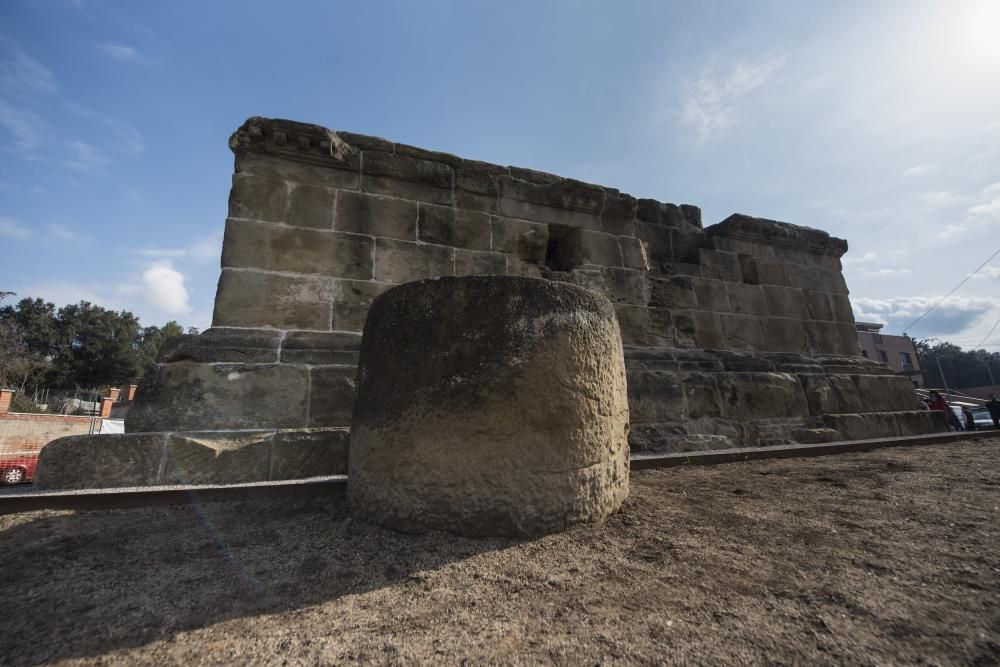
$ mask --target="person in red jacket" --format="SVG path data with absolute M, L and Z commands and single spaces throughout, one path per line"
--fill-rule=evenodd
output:
M 962 426 L 946 401 L 938 391 L 931 391 L 929 395 L 928 408 L 933 411 L 940 411 L 944 412 L 950 426 L 961 432 Z

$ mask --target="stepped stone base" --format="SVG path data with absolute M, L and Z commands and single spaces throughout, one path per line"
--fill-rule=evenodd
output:
M 52 441 L 41 451 L 35 485 L 43 490 L 194 484 L 217 484 L 299 479 L 308 477 L 347 474 L 349 431 L 344 428 L 320 429 L 159 432 L 70 436 Z
M 915 410 L 916 400 L 910 380 L 892 373 L 887 367 L 862 358 L 834 356 L 809 357 L 791 353 L 741 353 L 729 351 L 630 347 L 625 350 L 631 418 L 630 446 L 633 452 L 681 452 L 901 436 L 948 431 L 944 413 Z

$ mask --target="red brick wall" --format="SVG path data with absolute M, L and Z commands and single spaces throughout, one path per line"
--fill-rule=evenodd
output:
M 0 414 L 0 454 L 31 452 L 37 452 L 50 441 L 65 436 L 100 432 L 102 419 L 86 416 L 69 416 L 13 413 L 11 414 Z

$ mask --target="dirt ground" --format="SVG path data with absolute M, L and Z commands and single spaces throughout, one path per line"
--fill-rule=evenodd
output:
M 408 537 L 351 520 L 340 498 L 87 512 L 36 512 L 0 518 L 0 663 L 330 664 L 357 661 L 384 663 L 534 663 L 661 662 L 691 664 L 998 664 L 1000 652 L 1000 438 L 831 457 L 681 468 L 633 473 L 631 495 L 622 511 L 602 525 L 578 526 L 562 534 L 532 540 L 468 539 L 441 534 Z

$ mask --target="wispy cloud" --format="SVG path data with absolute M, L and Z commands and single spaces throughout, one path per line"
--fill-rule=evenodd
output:
M 65 225 L 61 224 L 51 224 L 46 227 L 49 237 L 60 241 L 69 242 L 78 242 L 84 239 L 79 234 Z
M 934 164 L 923 164 L 919 165 L 916 165 L 906 169 L 902 173 L 902 177 L 907 178 L 922 176 L 936 171 L 938 167 Z
M 55 77 L 51 70 L 16 47 L 11 41 L 0 39 L 0 91 L 11 96 L 35 95 L 45 93 L 53 93 L 57 90 Z
M 911 273 L 911 270 L 907 268 L 880 268 L 864 272 L 870 276 L 886 276 L 903 275 Z
M 141 58 L 141 53 L 135 48 L 130 46 L 118 44 L 103 43 L 97 45 L 98 50 L 111 59 L 123 62 L 138 62 Z
M 0 237 L 23 238 L 30 236 L 30 230 L 19 223 L 16 219 L 6 216 L 0 216 Z
M 42 144 L 46 126 L 41 117 L 30 111 L 15 108 L 0 98 L 0 124 L 10 136 L 11 142 L 8 148 L 20 154 L 30 154 Z
M 112 116 L 98 112 L 90 108 L 72 101 L 68 101 L 65 106 L 74 114 L 97 122 L 104 126 L 114 137 L 114 148 L 123 154 L 134 155 L 142 153 L 145 149 L 145 142 L 143 136 L 133 126 Z
M 948 206 L 962 201 L 962 197 L 950 191 L 934 191 L 924 193 L 919 197 L 924 204 L 931 206 Z
M 100 168 L 107 165 L 110 161 L 95 147 L 82 141 L 76 140 L 69 142 L 68 147 L 72 154 L 71 158 L 63 162 L 66 166 L 79 171 L 88 171 Z
M 222 246 L 222 236 L 219 234 L 212 234 L 196 241 L 189 246 L 189 253 L 193 260 L 200 263 L 217 262 L 221 256 Z
M 782 56 L 756 63 L 738 63 L 722 75 L 710 70 L 695 80 L 685 84 L 685 99 L 680 115 L 681 123 L 694 131 L 698 141 L 702 143 L 721 136 L 738 121 L 740 107 L 751 92 L 765 85 L 786 59 Z
M 196 240 L 185 247 L 146 247 L 133 249 L 132 253 L 140 257 L 163 259 L 170 259 L 187 258 L 196 263 L 206 263 L 218 260 L 221 255 L 222 237 L 218 234 L 213 234 Z
M 151 258 L 176 258 L 185 256 L 188 252 L 182 248 L 165 248 L 148 247 L 144 248 L 139 248 L 132 251 L 136 256 Z

